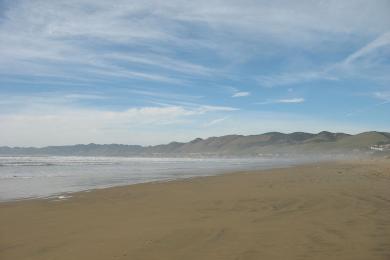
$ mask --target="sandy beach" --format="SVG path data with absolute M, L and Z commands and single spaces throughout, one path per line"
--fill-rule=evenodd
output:
M 237 173 L 161 183 L 142 184 L 76 193 L 67 199 L 42 199 L 0 203 L 0 260 L 37 259 L 41 260 L 80 259 L 112 259 L 179 260 L 222 259 L 226 260 L 257 259 L 320 259 L 360 260 L 390 259 L 390 161 L 370 160 L 366 161 L 318 163 L 289 168 Z

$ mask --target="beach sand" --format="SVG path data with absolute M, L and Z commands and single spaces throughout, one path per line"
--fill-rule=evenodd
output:
M 253 259 L 280 260 L 299 259 L 321 259 L 359 260 L 390 259 L 390 161 L 367 160 L 350 162 L 331 162 L 246 173 L 239 173 L 161 183 L 142 184 L 76 193 L 66 199 L 41 199 L 16 202 L 0 203 L 0 260 L 37 259 L 41 260 L 80 259 L 184 260 L 219 259 L 230 260 Z

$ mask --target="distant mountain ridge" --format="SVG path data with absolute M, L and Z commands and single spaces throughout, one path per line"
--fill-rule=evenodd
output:
M 168 144 L 150 146 L 111 144 L 91 144 L 83 145 L 83 144 L 63 146 L 50 146 L 41 148 L 27 147 L 0 147 L 0 155 L 7 156 L 42 156 L 46 155 L 61 156 L 127 156 L 131 157 L 140 156 L 248 156 L 302 155 L 305 154 L 328 154 L 341 153 L 345 154 L 361 152 L 366 153 L 370 151 L 370 147 L 374 145 L 390 143 L 390 133 L 372 131 L 353 135 L 342 133 L 335 133 L 324 131 L 316 134 L 312 133 L 296 132 L 288 134 L 277 132 L 272 132 L 256 135 L 229 135 L 218 137 L 210 137 L 206 139 L 197 138 L 189 142 L 172 142 Z

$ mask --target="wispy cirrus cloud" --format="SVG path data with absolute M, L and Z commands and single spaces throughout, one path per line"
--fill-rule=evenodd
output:
M 244 97 L 250 96 L 250 92 L 237 92 L 232 95 L 233 98 Z
M 93 79 L 100 77 L 108 79 L 113 78 L 137 79 L 147 81 L 158 81 L 170 83 L 184 83 L 179 74 L 173 75 L 174 71 L 186 74 L 199 74 L 206 76 L 212 70 L 204 66 L 177 58 L 167 52 L 171 48 L 161 47 L 169 42 L 175 42 L 177 37 L 166 28 L 159 15 L 134 18 L 145 12 L 151 12 L 149 5 L 143 5 L 131 4 L 125 1 L 119 1 L 115 4 L 109 4 L 102 1 L 85 1 L 70 3 L 38 1 L 34 3 L 27 1 L 18 1 L 5 11 L 4 18 L 0 26 L 0 73 L 7 75 L 25 75 L 45 77 L 55 75 L 65 77 L 83 74 L 84 79 Z M 121 48 L 121 45 L 128 45 L 126 49 Z
M 127 63 L 132 64 L 139 64 L 144 65 L 150 67 L 155 67 L 166 70 L 171 71 L 175 71 L 183 73 L 188 75 L 189 74 L 201 75 L 208 76 L 214 73 L 214 74 L 218 72 L 217 70 L 202 65 L 196 64 L 181 60 L 175 59 L 160 55 L 150 54 L 146 54 L 140 55 L 136 53 L 132 53 L 122 54 L 115 53 L 104 56 L 108 60 L 129 62 Z
M 390 55 L 390 32 L 387 31 L 376 37 L 341 60 L 336 61 L 316 70 L 306 70 L 277 74 L 265 75 L 261 75 L 254 77 L 260 86 L 268 87 L 285 86 L 314 81 L 337 81 L 344 78 L 363 77 L 375 80 L 382 80 L 386 75 L 385 71 L 389 69 L 389 66 L 386 62 L 386 56 Z
M 347 2 L 331 1 L 325 3 L 308 1 L 285 3 L 263 1 L 238 3 L 234 1 L 225 1 L 222 9 L 220 1 L 200 1 L 193 3 L 176 0 L 167 1 L 131 2 L 121 0 L 114 3 L 99 0 L 67 1 L 29 1 L 23 0 L 10 4 L 4 10 L 0 27 L 0 67 L 3 73 L 12 74 L 48 75 L 57 74 L 64 76 L 74 76 L 78 71 L 86 77 L 84 71 L 88 72 L 91 79 L 99 75 L 103 77 L 120 77 L 150 81 L 177 82 L 181 76 L 174 73 L 193 74 L 204 76 L 215 75 L 215 65 L 200 63 L 188 56 L 177 54 L 181 52 L 205 55 L 215 51 L 223 60 L 245 60 L 251 50 L 249 55 L 257 54 L 272 53 L 271 48 L 276 43 L 280 46 L 293 46 L 297 48 L 321 48 L 324 40 L 331 44 L 337 44 L 336 38 L 344 37 L 345 33 L 372 35 L 383 31 L 388 24 L 387 12 L 389 5 L 387 1 L 377 1 L 375 5 L 362 1 Z M 294 79 L 281 76 L 282 85 L 292 81 L 313 79 L 317 77 L 312 75 L 307 76 L 299 75 Z M 365 13 L 375 13 L 375 16 L 362 16 L 363 9 Z M 251 48 L 257 44 L 260 48 Z M 270 79 L 265 79 L 271 86 Z
M 220 118 L 219 118 L 211 120 L 212 121 L 207 122 L 202 126 L 206 127 L 210 127 L 218 124 L 221 123 L 229 118 L 228 116 Z
M 302 72 L 286 73 L 271 75 L 256 76 L 256 80 L 260 86 L 268 87 L 285 86 L 306 82 L 321 80 L 335 81 L 339 79 L 338 78 L 324 71 L 304 71 Z
M 304 98 L 287 98 L 285 99 L 273 99 L 262 102 L 255 103 L 258 104 L 262 105 L 273 104 L 294 104 L 306 102 Z
M 390 46 L 390 31 L 389 31 L 382 34 L 361 48 L 349 55 L 342 63 L 342 65 L 346 66 L 350 65 L 350 64 L 358 61 L 358 60 L 368 56 L 372 54 L 381 48 Z
M 373 95 L 376 98 L 384 101 L 385 102 L 390 102 L 390 91 L 376 91 L 378 92 L 374 92 Z
M 1 145 L 37 145 L 64 144 L 94 142 L 105 142 L 136 143 L 149 144 L 154 140 L 161 140 L 162 136 L 168 137 L 168 134 L 160 131 L 167 131 L 172 133 L 172 129 L 183 127 L 197 127 L 202 126 L 208 117 L 230 114 L 239 110 L 233 107 L 198 104 L 191 104 L 190 106 L 176 105 L 145 106 L 129 107 L 122 109 L 99 108 L 83 106 L 80 102 L 86 100 L 103 98 L 99 95 L 69 94 L 64 96 L 22 96 L 10 98 L 0 96 L 0 128 L 1 134 L 0 141 Z M 136 137 L 142 135 L 147 131 L 150 135 L 153 131 L 156 135 L 142 138 L 142 139 Z M 10 110 L 5 108 L 16 105 L 20 108 Z M 17 142 L 11 140 L 14 135 L 20 136 Z
M 368 113 L 368 112 L 372 113 L 373 111 L 383 107 L 384 106 L 390 104 L 390 91 L 384 90 L 386 91 L 376 91 L 372 93 L 368 93 L 358 94 L 361 96 L 366 96 L 375 99 L 375 103 L 372 103 L 368 105 L 361 106 L 358 108 L 346 113 L 345 116 L 350 117 L 363 114 L 364 113 Z

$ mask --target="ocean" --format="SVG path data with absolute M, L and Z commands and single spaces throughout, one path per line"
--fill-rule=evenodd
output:
M 0 201 L 6 201 L 35 198 L 56 198 L 63 199 L 68 197 L 69 193 L 109 187 L 149 182 L 164 181 L 202 176 L 216 175 L 228 172 L 289 166 L 293 164 L 293 160 L 283 159 L 255 158 L 137 158 L 115 157 L 87 157 L 49 156 L 47 157 L 0 157 Z

